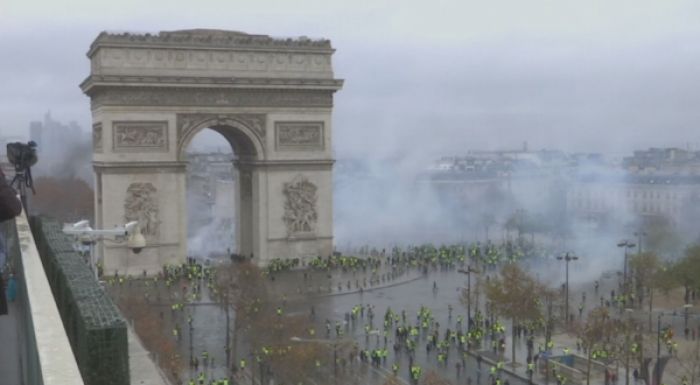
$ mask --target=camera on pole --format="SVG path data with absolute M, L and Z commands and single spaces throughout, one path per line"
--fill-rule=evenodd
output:
M 27 143 L 15 142 L 6 144 L 8 161 L 15 167 L 15 175 L 10 185 L 17 189 L 20 194 L 21 201 L 25 211 L 28 211 L 27 200 L 27 188 L 31 189 L 34 194 L 35 194 L 31 172 L 31 167 L 35 165 L 38 161 L 36 150 L 37 145 L 33 140 Z

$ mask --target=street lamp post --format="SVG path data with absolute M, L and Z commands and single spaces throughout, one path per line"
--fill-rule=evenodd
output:
M 625 328 L 625 385 L 629 385 L 629 372 L 630 362 L 629 364 L 630 358 L 630 336 L 629 334 L 632 323 L 631 314 L 632 316 L 633 309 L 627 308 L 624 310 L 627 312 L 628 316 L 627 320 L 627 324 Z
M 467 275 L 467 317 L 468 315 L 467 322 L 467 329 L 469 329 L 471 320 L 471 291 L 470 293 L 471 287 L 470 278 L 472 273 L 478 274 L 479 272 L 468 265 L 467 270 L 463 269 L 458 270 L 458 272 Z
M 642 238 L 647 236 L 647 233 L 643 231 L 639 230 L 641 231 L 634 232 L 634 234 L 637 238 L 638 242 L 638 253 L 641 253 L 642 251 Z
M 616 245 L 619 247 L 624 248 L 624 255 L 623 278 L 623 286 L 626 293 L 627 289 L 628 264 L 628 250 L 635 247 L 634 243 L 627 240 L 623 240 Z M 637 235 L 637 233 L 634 234 Z
M 565 303 L 565 307 L 566 315 L 565 313 L 566 324 L 569 325 L 569 262 L 576 260 L 578 260 L 578 257 L 574 255 L 567 252 L 564 256 L 556 256 L 557 260 L 564 260 L 566 263 L 566 272 L 565 295 L 566 296 Z
M 660 343 L 661 319 L 664 314 L 663 312 L 660 312 L 657 319 L 657 347 L 656 358 L 655 373 L 654 371 L 655 377 L 655 385 L 660 385 L 661 376 L 660 365 Z
M 689 309 L 694 306 L 691 304 L 686 303 L 683 307 L 684 309 L 684 333 L 688 330 L 688 325 Z M 686 336 L 687 338 L 687 334 L 684 334 Z
M 193 327 L 191 323 L 189 323 L 189 345 L 190 365 L 190 369 L 191 371 L 192 367 L 194 361 L 193 352 L 193 331 L 194 331 Z

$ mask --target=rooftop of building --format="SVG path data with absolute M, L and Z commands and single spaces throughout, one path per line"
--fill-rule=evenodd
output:
M 90 58 L 100 46 L 118 46 L 122 45 L 152 47 L 170 47 L 185 48 L 189 46 L 219 48 L 231 48 L 261 50 L 269 49 L 280 50 L 297 50 L 327 52 L 332 52 L 330 40 L 326 39 L 314 39 L 304 36 L 293 38 L 276 38 L 268 35 L 250 34 L 238 31 L 214 29 L 184 29 L 184 30 L 149 32 L 101 32 L 91 45 L 87 54 Z

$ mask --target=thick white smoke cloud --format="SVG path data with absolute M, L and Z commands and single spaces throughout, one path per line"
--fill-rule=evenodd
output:
M 190 154 L 215 154 L 211 159 L 216 159 L 216 165 L 206 164 L 191 157 L 188 169 L 187 200 L 188 256 L 202 258 L 220 258 L 236 251 L 236 247 L 235 176 L 230 161 L 233 157 L 231 148 L 220 134 L 210 130 L 205 130 L 196 136 L 188 148 Z M 222 166 L 228 163 L 228 167 Z
M 218 258 L 225 257 L 227 253 L 235 251 L 235 230 L 233 218 L 214 218 L 207 224 L 197 227 L 188 238 L 188 256 L 202 258 Z
M 505 222 L 519 209 L 551 230 L 536 232 L 534 236 L 526 232 L 524 238 L 533 239 L 547 248 L 541 257 L 551 261 L 537 266 L 542 278 L 552 277 L 552 283 L 558 282 L 563 272 L 563 263 L 555 263 L 554 256 L 567 252 L 578 255 L 580 260 L 570 265 L 572 283 L 589 281 L 600 278 L 601 271 L 621 271 L 623 264 L 623 250 L 616 245 L 624 238 L 637 243 L 634 233 L 641 230 L 649 231 L 647 220 L 628 209 L 627 203 L 619 203 L 607 221 L 595 221 L 576 215 L 567 204 L 567 189 L 588 188 L 588 184 L 624 191 L 629 175 L 617 166 L 605 162 L 578 160 L 576 167 L 562 169 L 556 177 L 514 177 L 507 183 L 503 182 L 492 190 L 486 189 L 466 202 L 462 199 L 470 191 L 449 192 L 454 186 L 425 181 L 425 169 L 431 162 L 419 154 L 401 158 L 339 160 L 335 172 L 334 219 L 336 248 L 349 253 L 364 245 L 383 249 L 397 245 L 406 246 L 430 242 L 435 244 L 457 242 L 485 241 L 484 213 L 493 215 L 494 221 L 489 227 L 489 239 L 497 243 L 506 239 Z M 685 220 L 672 229 L 677 243 L 683 245 L 698 240 L 698 231 Z M 662 250 L 662 257 L 673 258 L 673 251 Z M 517 231 L 510 229 L 511 240 L 517 236 Z M 643 239 L 643 248 L 648 249 L 650 241 Z M 566 236 L 561 237 L 553 236 L 558 232 Z M 466 189 L 475 189 L 474 184 Z

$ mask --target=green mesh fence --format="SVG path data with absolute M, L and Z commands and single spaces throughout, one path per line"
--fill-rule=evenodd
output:
M 61 226 L 55 221 L 42 217 L 33 217 L 30 221 L 33 234 L 68 336 L 85 383 L 89 385 L 129 385 L 130 379 L 129 372 L 127 330 L 126 323 L 115 305 L 99 285 L 90 269 L 81 257 L 73 249 L 72 240 L 62 232 Z

